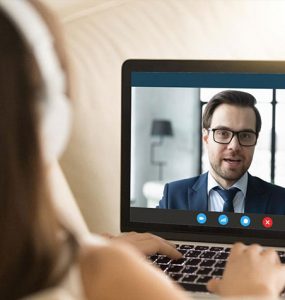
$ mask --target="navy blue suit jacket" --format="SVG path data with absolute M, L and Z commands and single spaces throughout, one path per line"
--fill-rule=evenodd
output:
M 158 208 L 190 210 L 199 211 L 208 211 L 207 181 L 208 173 L 205 173 L 199 176 L 187 179 L 180 180 L 169 183 L 165 185 L 162 199 L 160 200 Z M 285 188 L 269 183 L 257 177 L 254 177 L 248 174 L 248 181 L 247 192 L 245 198 L 245 213 L 251 213 L 274 214 L 285 215 Z

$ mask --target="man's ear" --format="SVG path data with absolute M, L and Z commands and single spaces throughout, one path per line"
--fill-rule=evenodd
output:
M 209 133 L 208 130 L 207 131 L 204 127 L 202 130 L 202 138 L 204 143 L 207 144 L 208 144 Z

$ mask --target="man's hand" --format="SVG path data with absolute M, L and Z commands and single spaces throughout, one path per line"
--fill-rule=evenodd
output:
M 266 297 L 278 297 L 285 286 L 285 266 L 282 265 L 276 252 L 272 249 L 264 249 L 258 245 L 245 246 L 243 243 L 238 243 L 233 246 L 226 266 L 222 280 L 217 279 L 213 279 L 208 282 L 208 289 L 212 292 L 224 296 L 239 296 L 243 295 L 254 296 L 258 295 Z
M 173 259 L 178 259 L 182 257 L 182 254 L 176 249 L 174 244 L 159 237 L 155 235 L 148 233 L 143 233 L 132 232 L 128 233 L 125 233 L 116 237 L 109 234 L 104 234 L 104 236 L 110 238 L 112 241 L 117 242 L 123 241 L 133 245 L 142 253 L 145 255 L 151 255 L 157 253 L 165 255 Z

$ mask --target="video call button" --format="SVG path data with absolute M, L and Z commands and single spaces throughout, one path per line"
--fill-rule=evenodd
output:
M 242 216 L 240 220 L 240 224 L 245 227 L 249 226 L 251 222 L 251 219 L 247 216 Z
M 266 228 L 271 228 L 273 226 L 273 222 L 272 218 L 268 217 L 264 217 L 262 221 L 262 225 Z
M 196 218 L 197 218 L 197 222 L 200 224 L 205 224 L 207 220 L 207 216 L 203 213 L 199 213 Z
M 227 225 L 229 220 L 227 216 L 223 214 L 219 216 L 218 219 L 219 224 L 225 226 L 223 225 Z

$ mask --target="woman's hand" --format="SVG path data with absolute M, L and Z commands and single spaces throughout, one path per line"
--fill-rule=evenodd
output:
M 162 254 L 174 259 L 178 259 L 182 257 L 182 254 L 176 249 L 174 244 L 159 237 L 155 235 L 149 233 L 145 233 L 129 232 L 130 233 L 125 233 L 116 237 L 109 234 L 104 234 L 104 236 L 109 238 L 116 243 L 121 241 L 126 242 L 132 245 L 145 255 L 151 255 L 157 253 Z
M 255 244 L 250 246 L 246 246 L 241 243 L 236 243 L 232 249 L 222 279 L 213 279 L 208 282 L 208 289 L 212 292 L 224 296 L 237 296 L 246 295 L 251 296 L 278 297 L 285 286 L 285 266 L 282 265 L 278 256 L 275 250 L 269 248 L 265 249 L 260 246 Z
M 114 239 L 100 245 L 88 244 L 81 245 L 79 260 L 83 286 L 86 297 L 86 299 L 107 300 L 129 300 L 133 299 L 140 300 L 188 300 L 189 296 L 186 292 L 158 268 L 153 267 L 135 248 L 128 243 L 129 239 L 125 242 L 126 236 L 130 236 L 132 241 L 134 237 L 138 238 L 147 237 L 146 240 L 149 244 L 149 239 L 147 234 L 135 234 L 134 233 L 124 235 L 123 242 L 120 237 L 119 240 Z M 150 235 L 150 245 L 156 238 Z

